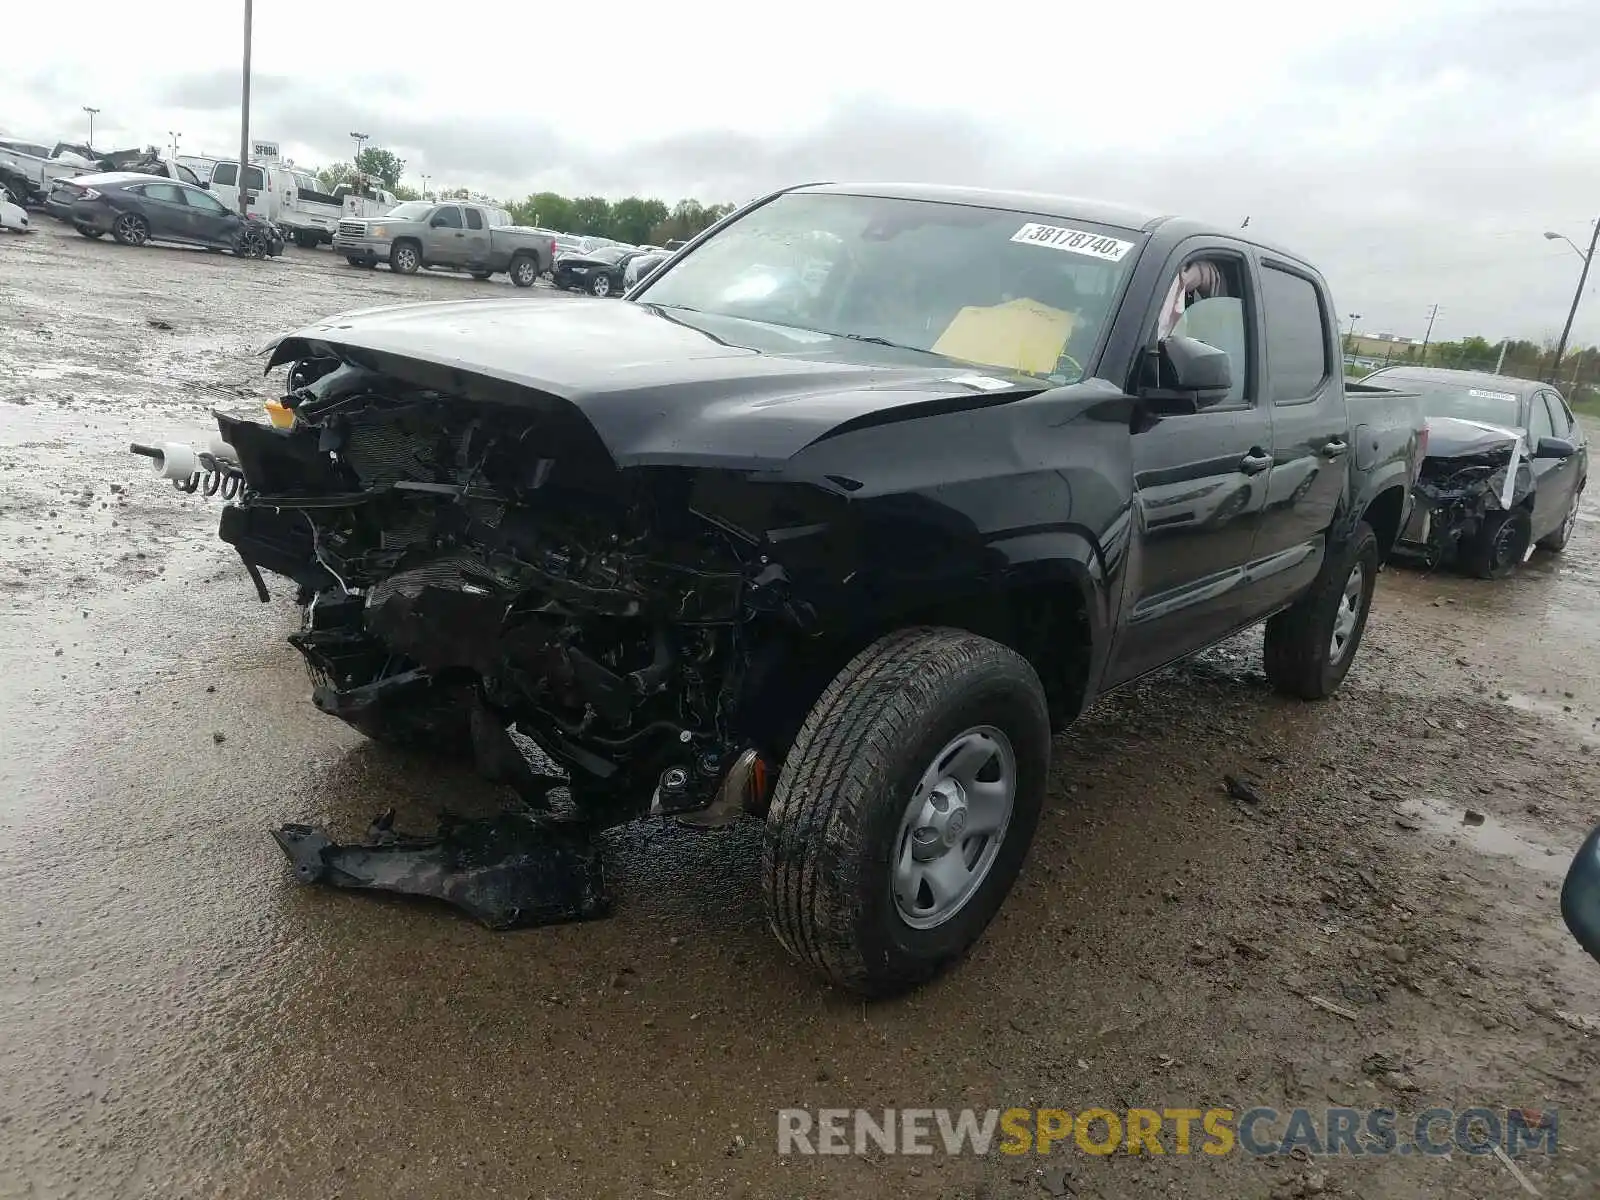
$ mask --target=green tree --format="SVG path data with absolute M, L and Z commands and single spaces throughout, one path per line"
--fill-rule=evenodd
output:
M 654 228 L 668 216 L 667 206 L 660 200 L 630 196 L 612 205 L 609 236 L 626 243 L 636 245 L 648 242 Z
M 573 229 L 566 231 L 584 235 L 599 236 L 610 236 L 609 232 L 611 224 L 611 205 L 605 198 L 597 196 L 580 197 L 572 202 Z
M 346 183 L 353 170 L 353 164 L 346 162 L 338 162 L 322 168 L 315 173 L 322 192 L 331 193 L 341 184 Z
M 355 160 L 355 166 L 365 174 L 382 180 L 386 188 L 391 191 L 398 187 L 405 167 L 405 161 L 399 158 L 391 151 L 377 147 L 370 146 L 363 149 Z

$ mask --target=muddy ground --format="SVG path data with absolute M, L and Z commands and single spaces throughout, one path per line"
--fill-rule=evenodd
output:
M 618 831 L 607 846 L 618 911 L 599 923 L 495 935 L 444 908 L 295 885 L 266 830 L 285 820 L 321 821 L 351 835 L 392 802 L 417 827 L 442 805 L 486 812 L 500 796 L 470 777 L 376 747 L 312 709 L 300 659 L 283 640 L 297 619 L 286 595 L 263 605 L 214 533 L 218 503 L 180 496 L 125 453 L 129 440 L 203 436 L 213 404 L 253 411 L 273 392 L 252 353 L 268 335 L 338 309 L 412 299 L 512 294 L 508 283 L 351 270 L 324 249 L 270 261 L 89 243 L 42 219 L 44 232 L 0 243 L 0 1004 L 0 1196 L 676 1197 L 931 1196 L 1513 1197 L 1527 1193 L 1496 1158 L 1136 1157 L 779 1159 L 774 1131 L 778 1107 L 1391 1105 L 1559 1109 L 1559 1154 L 1519 1160 L 1530 1186 L 1551 1197 L 1600 1192 L 1600 1042 L 1571 1019 L 1600 1013 L 1600 969 L 1567 938 L 1556 913 L 1559 876 L 1584 830 L 1600 820 L 1599 510 L 1588 508 L 1573 547 L 1498 585 L 1411 571 L 1386 571 L 1361 657 L 1336 700 L 1314 706 L 1277 699 L 1259 675 L 1258 637 L 1248 636 L 1101 704 L 1057 745 L 1053 795 L 1023 879 L 977 952 L 949 977 L 906 999 L 869 1006 L 818 987 L 789 964 L 763 924 L 754 825 L 711 836 L 648 823 Z M 1264 800 L 1252 806 L 1224 794 L 1225 773 L 1252 778 Z M 566 302 L 541 287 L 525 303 Z

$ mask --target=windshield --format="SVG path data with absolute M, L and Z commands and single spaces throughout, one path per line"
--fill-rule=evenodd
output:
M 722 231 L 651 282 L 641 302 L 802 328 L 896 346 L 1069 383 L 1079 380 L 1133 260 L 1134 234 L 1070 220 L 942 202 L 818 193 L 789 193 L 762 206 Z
M 435 206 L 432 202 L 420 201 L 402 202 L 386 213 L 385 217 L 400 220 L 418 220 L 427 215 Z
M 1399 374 L 1381 373 L 1368 377 L 1369 382 L 1382 386 L 1420 393 L 1425 417 L 1441 417 L 1478 421 L 1509 428 L 1521 428 L 1519 396 L 1514 392 L 1491 387 L 1472 386 L 1460 382 L 1409 378 Z

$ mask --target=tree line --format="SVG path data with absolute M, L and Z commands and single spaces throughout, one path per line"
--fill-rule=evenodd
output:
M 1555 342 L 1550 340 L 1542 343 L 1521 339 L 1509 339 L 1503 343 L 1478 336 L 1470 336 L 1459 340 L 1435 342 L 1424 347 L 1417 344 L 1395 345 L 1384 361 L 1388 363 L 1411 363 L 1439 367 L 1500 373 L 1518 378 L 1543 379 L 1548 376 L 1554 360 Z M 1561 360 L 1558 384 L 1570 395 L 1600 387 L 1600 347 L 1568 345 Z M 1346 337 L 1346 352 L 1361 354 L 1354 344 L 1363 340 L 1359 334 L 1353 339 Z
M 634 245 L 663 243 L 696 235 L 733 210 L 733 204 L 706 204 L 694 199 L 683 199 L 670 206 L 660 199 L 632 196 L 614 201 L 598 196 L 571 197 L 548 191 L 532 194 L 519 201 L 503 202 L 461 189 L 423 193 L 403 183 L 406 162 L 387 149 L 368 146 L 352 161 L 337 162 L 316 172 L 320 188 L 329 193 L 358 173 L 379 181 L 400 199 L 474 199 L 508 209 L 517 224 L 547 228 L 563 233 L 603 237 Z

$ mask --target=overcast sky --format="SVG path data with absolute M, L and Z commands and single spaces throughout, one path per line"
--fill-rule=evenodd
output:
M 545 6 L 256 0 L 251 135 L 279 141 L 286 155 L 312 166 L 351 156 L 353 129 L 406 158 L 408 183 L 476 187 L 510 199 L 538 190 L 741 202 L 777 185 L 824 179 L 914 180 L 1028 188 L 1114 200 L 1236 224 L 1314 257 L 1330 278 L 1342 313 L 1360 313 L 1359 329 L 1421 336 L 1430 304 L 1441 305 L 1434 338 L 1556 336 L 1582 266 L 1572 248 L 1541 236 L 1557 229 L 1585 247 L 1600 206 L 1600 39 L 1593 0 L 1404 0 L 1394 15 L 1368 5 L 1318 6 L 1221 0 L 1083 6 L 1002 0 L 944 8 L 869 0 L 820 0 L 770 7 L 703 0 L 687 8 L 626 0 L 553 18 Z M 6 67 L 0 74 L 0 130 L 17 137 L 83 140 L 86 104 L 99 107 L 94 140 L 102 149 L 165 142 L 178 130 L 182 152 L 236 153 L 243 7 L 239 0 L 168 0 L 136 21 L 104 26 L 80 7 L 69 29 L 47 4 L 12 4 L 3 19 Z M 1573 337 L 1600 344 L 1600 278 L 1591 279 Z

